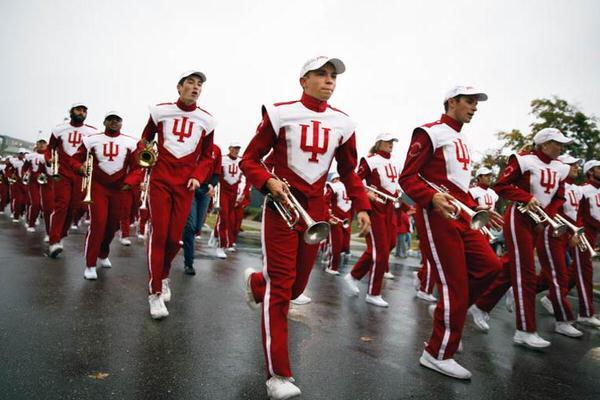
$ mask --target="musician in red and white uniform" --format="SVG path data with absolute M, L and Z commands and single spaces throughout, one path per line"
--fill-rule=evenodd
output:
M 338 221 L 331 221 L 331 228 L 329 236 L 330 250 L 328 264 L 325 271 L 333 275 L 339 275 L 339 270 L 341 255 L 344 249 L 345 229 L 340 221 L 347 220 L 350 224 L 351 218 L 352 202 L 346 193 L 346 189 L 338 174 L 334 174 L 331 178 L 331 182 L 326 183 L 326 192 L 325 196 L 332 214 Z
M 8 159 L 0 159 L 0 215 L 4 214 L 6 206 L 10 203 L 9 186 L 8 179 L 6 173 L 6 168 L 8 163 Z
M 585 163 L 583 169 L 584 174 L 588 181 L 581 187 L 582 199 L 580 206 L 580 221 L 584 227 L 587 240 L 593 248 L 596 246 L 598 235 L 600 232 L 600 161 L 596 160 L 590 160 Z M 576 323 L 598 328 L 600 326 L 600 319 L 596 318 L 593 302 L 593 268 L 591 256 L 588 251 L 584 252 L 575 247 L 573 264 L 571 268 L 571 280 L 574 280 L 577 286 L 579 301 L 579 315 Z
M 23 179 L 26 175 L 25 162 L 25 155 L 29 153 L 26 149 L 20 148 L 17 157 L 9 157 L 6 170 L 5 172 L 8 179 L 13 180 L 15 182 L 9 185 L 13 222 L 19 222 L 19 220 L 25 211 L 27 203 L 27 185 L 23 184 Z
M 105 116 L 104 123 L 105 129 L 104 133 L 94 134 L 83 138 L 83 142 L 75 156 L 73 165 L 77 170 L 82 168 L 89 154 L 93 157 L 93 163 L 91 189 L 91 196 L 92 202 L 89 206 L 90 222 L 85 242 L 85 261 L 84 278 L 90 280 L 97 279 L 96 265 L 107 269 L 112 266 L 108 257 L 110 244 L 118 228 L 123 211 L 122 204 L 124 196 L 130 196 L 130 188 L 141 181 L 141 172 L 137 166 L 136 161 L 133 155 L 137 147 L 137 140 L 131 137 L 121 133 L 123 115 L 116 111 L 108 111 Z
M 470 188 L 469 192 L 473 198 L 478 204 L 480 208 L 494 210 L 498 197 L 495 191 L 490 186 L 492 179 L 492 171 L 486 167 L 480 167 L 475 174 L 476 180 L 476 185 Z
M 470 379 L 471 373 L 452 358 L 458 349 L 468 308 L 493 280 L 501 266 L 487 240 L 480 231 L 471 229 L 469 218 L 452 204 L 454 198 L 470 208 L 478 207 L 468 192 L 471 176 L 471 155 L 468 137 L 462 132 L 463 124 L 470 122 L 477 109 L 478 102 L 487 100 L 487 95 L 470 86 L 456 86 L 447 93 L 444 99 L 445 112 L 438 121 L 414 129 L 403 170 L 399 179 L 400 185 L 417 205 L 415 220 L 418 231 L 426 234 L 422 236 L 426 258 L 436 271 L 439 299 L 434 311 L 433 331 L 420 359 L 422 365 L 446 375 L 460 379 Z M 445 194 L 433 189 L 424 179 L 447 190 Z
M 535 315 L 535 299 L 537 292 L 537 281 L 534 260 L 534 248 L 541 235 L 551 234 L 549 227 L 545 226 L 543 232 L 533 221 L 530 216 L 517 210 L 518 204 L 523 204 L 532 211 L 537 207 L 541 207 L 552 219 L 564 204 L 564 182 L 568 178 L 570 167 L 557 160 L 562 152 L 564 144 L 572 141 L 555 128 L 544 128 L 534 136 L 535 149 L 528 153 L 511 155 L 507 166 L 494 187 L 498 195 L 514 202 L 505 211 L 504 234 L 510 259 L 510 274 L 516 309 L 516 331 L 513 341 L 524 346 L 534 348 L 544 348 L 551 344 L 537 334 Z
M 365 299 L 367 303 L 382 307 L 388 307 L 388 303 L 381 296 L 383 277 L 389 266 L 389 255 L 395 243 L 396 230 L 394 202 L 388 201 L 383 204 L 374 200 L 376 196 L 369 192 L 371 200 L 371 231 L 366 237 L 367 248 L 356 262 L 351 271 L 344 278 L 349 288 L 354 295 L 359 295 L 358 283 L 365 275 L 369 274 L 368 292 Z M 365 181 L 367 186 L 372 186 L 377 190 L 393 197 L 397 197 L 399 193 L 398 178 L 398 169 L 391 158 L 394 142 L 398 141 L 390 132 L 377 135 L 375 144 L 370 151 L 368 156 L 361 159 L 357 173 L 359 177 Z
M 245 210 L 250 204 L 250 193 L 251 185 L 248 184 L 246 179 L 243 173 L 238 184 L 237 195 L 234 207 L 235 220 L 233 228 L 233 246 L 235 247 L 239 233 L 241 232 L 241 226 L 244 218 Z
M 270 193 L 276 201 L 286 204 L 290 203 L 284 183 L 272 175 L 260 161 L 272 150 L 273 172 L 281 179 L 287 180 L 291 191 L 314 221 L 327 221 L 327 206 L 324 200 L 324 187 L 331 162 L 337 159 L 337 170 L 350 198 L 355 202 L 359 226 L 364 235 L 370 224 L 368 211 L 370 206 L 362 183 L 354 171 L 356 165 L 355 124 L 346 114 L 330 106 L 327 101 L 334 92 L 337 75 L 345 71 L 344 65 L 340 59 L 319 56 L 307 61 L 302 68 L 299 79 L 304 92 L 300 100 L 264 105 L 262 109 L 262 120 L 242 159 L 240 166 L 249 183 L 264 193 Z M 262 303 L 262 333 L 268 376 L 266 384 L 268 396 L 273 399 L 286 399 L 300 394 L 300 389 L 294 385 L 288 355 L 287 317 L 290 299 L 296 298 L 304 291 L 318 251 L 318 244 L 308 244 L 302 239 L 306 226 L 303 221 L 292 231 L 270 201 L 266 199 L 262 221 L 263 272 L 255 272 L 250 268 L 245 271 L 246 292 L 248 304 Z
M 169 315 L 165 304 L 171 297 L 169 274 L 172 262 L 181 247 L 180 243 L 195 189 L 206 179 L 211 170 L 213 135 L 216 120 L 211 114 L 197 106 L 196 102 L 199 97 L 206 78 L 205 74 L 199 71 L 186 71 L 181 75 L 177 85 L 179 98 L 176 102 L 159 104 L 150 108 L 150 117 L 143 132 L 140 147 L 156 139 L 158 146 L 158 156 L 156 165 L 152 168 L 150 176 L 148 206 L 152 223 L 152 228 L 148 244 L 149 280 L 149 304 L 152 318 L 159 319 Z
M 73 158 L 80 146 L 84 137 L 97 133 L 97 128 L 84 124 L 87 114 L 87 106 L 82 103 L 74 103 L 70 110 L 70 121 L 57 126 L 52 129 L 48 148 L 46 154 L 46 160 L 51 161 L 53 149 L 57 151 L 59 164 L 59 171 L 60 178 L 53 183 L 54 189 L 54 209 L 50 217 L 49 257 L 55 258 L 63 251 L 62 238 L 66 236 L 74 215 L 80 209 L 83 196 L 81 189 L 81 171 L 75 171 L 73 164 Z
M 53 190 L 47 172 L 45 156 L 47 145 L 46 140 L 41 139 L 36 142 L 35 151 L 25 156 L 25 167 L 29 174 L 29 183 L 27 186 L 30 205 L 28 212 L 27 219 L 27 232 L 34 232 L 36 221 L 41 211 L 43 215 L 47 233 L 49 234 L 49 217 L 53 209 Z M 38 183 L 38 178 L 44 175 L 46 183 L 42 184 Z
M 222 156 L 221 164 L 222 172 L 219 178 L 219 211 L 214 230 L 214 235 L 217 240 L 216 257 L 223 259 L 228 258 L 224 250 L 234 251 L 233 244 L 235 241 L 235 205 L 237 197 L 237 190 L 242 174 L 239 164 L 241 160 L 239 156 L 241 145 L 237 142 L 232 142 L 228 148 L 228 153 Z

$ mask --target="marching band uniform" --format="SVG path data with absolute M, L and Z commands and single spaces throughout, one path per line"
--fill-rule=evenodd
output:
M 41 210 L 44 212 L 45 222 L 50 214 L 45 214 L 52 211 L 46 206 L 42 208 L 42 204 L 46 202 L 42 200 L 42 185 L 39 184 L 37 180 L 40 175 L 46 173 L 45 166 L 45 158 L 43 153 L 34 152 L 32 153 L 28 153 L 25 157 L 25 165 L 24 169 L 29 173 L 29 182 L 27 188 L 30 206 L 27 215 L 27 231 L 31 232 L 35 231 L 35 224 Z M 51 192 L 46 191 L 46 195 L 51 194 Z
M 233 249 L 233 243 L 235 243 L 235 223 L 236 225 L 235 207 L 237 196 L 238 185 L 242 176 L 242 172 L 239 166 L 241 159 L 240 157 L 233 158 L 230 154 L 222 155 L 221 166 L 221 173 L 219 177 L 220 194 L 219 203 L 219 211 L 214 230 L 214 234 L 218 241 L 218 246 L 216 250 L 216 254 L 218 258 L 226 258 L 225 249 Z M 237 143 L 233 143 L 228 147 L 240 147 Z
M 348 196 L 344 184 L 340 181 L 338 175 L 333 175 L 332 180 L 338 179 L 336 182 L 328 182 L 326 185 L 326 197 L 329 208 L 334 216 L 340 220 L 346 220 L 351 221 L 351 216 L 352 202 Z M 325 271 L 334 275 L 339 275 L 339 270 L 341 254 L 344 250 L 345 233 L 347 229 L 343 227 L 341 223 L 331 224 L 331 228 L 329 236 L 330 249 L 328 265 Z
M 9 185 L 11 203 L 11 207 L 13 218 L 13 222 L 18 222 L 25 210 L 27 201 L 27 194 L 26 185 L 23 184 L 23 178 L 25 174 L 24 168 L 25 164 L 24 156 L 25 152 L 24 151 L 20 151 L 19 157 L 10 157 L 8 160 L 8 164 L 5 172 L 7 177 L 15 180 L 15 183 Z
M 0 214 L 4 214 L 6 206 L 10 203 L 9 187 L 8 178 L 6 173 L 6 169 L 7 165 L 4 162 L 4 160 L 0 160 Z
M 245 209 L 250 205 L 250 192 L 251 186 L 248 184 L 244 175 L 242 175 L 239 182 L 237 192 L 237 196 L 234 208 L 235 220 L 233 230 L 233 244 L 235 247 L 237 240 L 238 235 L 241 231 L 241 228 L 245 213 Z

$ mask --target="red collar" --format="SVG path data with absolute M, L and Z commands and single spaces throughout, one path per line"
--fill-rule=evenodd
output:
M 119 131 L 115 132 L 109 132 L 105 130 L 104 134 L 107 136 L 112 137 L 117 137 L 121 134 L 120 133 Z
M 479 183 L 477 183 L 477 186 L 482 188 L 482 189 L 486 190 L 490 187 L 489 186 Z
M 442 114 L 440 121 L 441 122 L 446 124 L 456 131 L 460 132 L 463 125 L 463 124 L 457 121 L 451 117 L 446 114 Z
M 197 107 L 195 103 L 188 105 L 184 104 L 181 99 L 178 99 L 176 103 L 176 104 L 181 110 L 189 112 L 196 110 Z
M 600 182 L 595 181 L 593 178 L 592 179 L 588 179 L 588 183 L 595 187 L 596 188 L 600 188 Z
M 316 112 L 323 112 L 327 109 L 328 105 L 327 101 L 322 101 L 315 98 L 305 93 L 303 93 L 300 101 L 301 101 L 304 106 L 309 109 Z
M 533 150 L 533 154 L 534 154 L 543 162 L 547 164 L 549 164 L 554 160 L 542 152 L 537 150 Z
M 574 179 L 570 177 L 566 177 L 568 178 L 564 181 L 569 184 L 574 184 Z
M 84 125 L 83 122 L 81 123 L 76 124 L 71 121 L 68 123 L 73 127 L 80 127 Z
M 233 157 L 229 154 L 226 155 L 232 160 L 236 160 L 238 157 L 233 158 L 235 157 Z
M 374 154 L 377 154 L 386 159 L 390 159 L 391 158 L 391 154 L 383 151 L 379 151 L 379 150 Z

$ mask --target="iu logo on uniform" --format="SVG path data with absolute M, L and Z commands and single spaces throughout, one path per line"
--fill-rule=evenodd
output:
M 493 201 L 490 195 L 489 194 L 485 194 L 484 197 L 484 202 L 486 206 L 491 207 L 493 205 Z
M 230 164 L 228 167 L 228 173 L 233 177 L 238 173 L 239 169 L 238 165 L 234 164 Z
M 545 187 L 545 192 L 543 193 L 549 194 L 551 190 L 552 189 L 556 186 L 557 182 L 556 178 L 557 176 L 557 172 L 552 170 L 549 168 L 541 169 L 540 184 L 544 189 Z
M 72 132 L 69 132 L 68 137 L 68 143 L 72 145 L 72 147 L 79 147 L 82 141 L 82 137 L 81 133 L 76 130 Z
M 347 195 L 346 191 L 344 190 L 342 193 L 342 198 L 346 204 L 349 204 L 350 200 L 350 199 Z
M 464 144 L 460 138 L 453 142 L 455 147 L 456 154 L 456 158 L 458 162 L 463 164 L 463 170 L 468 170 L 468 167 L 471 161 L 469 152 L 468 147 Z
M 115 145 L 111 140 L 111 142 L 103 144 L 103 156 L 108 157 L 108 161 L 114 161 L 114 157 L 118 156 L 119 152 L 119 145 L 117 144 Z
M 600 207 L 600 193 L 595 195 L 596 205 L 598 207 Z
M 321 129 L 320 125 L 320 121 L 316 121 L 312 120 L 312 141 L 310 145 L 308 143 L 308 134 L 309 124 L 300 124 L 301 128 L 301 139 L 300 146 L 302 151 L 311 153 L 311 156 L 308 160 L 309 162 L 318 163 L 317 154 L 326 154 L 328 147 L 330 128 L 323 128 L 323 135 L 322 146 L 319 145 L 320 141 L 320 133 Z
M 574 209 L 576 211 L 578 210 L 578 206 L 579 204 L 577 201 L 575 194 L 572 190 L 571 190 L 567 192 L 569 203 Z
M 179 137 L 177 141 L 182 143 L 185 141 L 182 139 L 191 137 L 194 122 L 189 122 L 188 126 L 188 117 L 182 117 L 181 129 L 179 129 L 179 125 L 180 119 L 174 119 L 174 123 L 172 133 L 174 135 Z
M 395 182 L 398 176 L 398 173 L 396 167 L 390 164 L 387 164 L 384 166 L 386 175 L 390 180 L 393 184 Z

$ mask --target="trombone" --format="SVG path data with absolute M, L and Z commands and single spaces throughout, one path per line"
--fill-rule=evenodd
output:
M 154 141 L 147 143 L 143 149 L 138 152 L 137 157 L 137 161 L 138 165 L 142 168 L 152 168 L 156 164 L 158 157 L 157 143 Z
M 214 189 L 215 192 L 213 198 L 213 206 L 212 210 L 213 210 L 215 214 L 218 214 L 220 210 L 220 204 L 221 188 L 221 184 L 217 183 Z
M 557 214 L 555 218 L 557 222 L 562 224 L 566 226 L 574 235 L 579 237 L 578 249 L 582 252 L 589 252 L 590 256 L 593 257 L 597 256 L 597 253 L 591 245 L 585 235 L 584 229 L 583 227 L 579 227 L 573 224 L 566 218 L 559 214 Z
M 517 210 L 522 213 L 528 215 L 532 219 L 535 224 L 539 225 L 547 222 L 552 229 L 552 236 L 557 237 L 563 235 L 568 229 L 566 225 L 561 222 L 551 218 L 543 209 L 543 208 L 537 205 L 534 206 L 533 210 L 529 209 L 526 204 L 522 203 L 517 205 Z
M 58 151 L 54 148 L 51 153 L 52 158 L 51 159 L 51 177 L 55 180 L 56 180 L 60 179 L 59 170 L 59 160 Z
M 93 171 L 93 156 L 88 150 L 88 155 L 86 161 L 85 168 L 85 175 L 82 180 L 82 186 L 81 190 L 85 192 L 85 196 L 83 200 L 83 204 L 89 204 L 93 203 L 91 196 L 92 177 Z
M 488 210 L 483 210 L 475 211 L 470 208 L 458 200 L 454 199 L 449 202 L 456 208 L 456 212 L 450 216 L 453 219 L 458 219 L 461 211 L 464 211 L 470 218 L 470 228 L 474 230 L 478 230 L 484 227 L 488 223 L 490 216 Z M 425 179 L 422 175 L 418 175 L 424 182 L 435 190 L 440 193 L 448 193 L 448 189 L 442 186 L 439 186 Z
M 333 224 L 338 225 L 336 224 L 341 224 L 344 229 L 348 229 L 350 227 L 350 223 L 349 219 L 341 219 L 335 216 L 330 209 L 329 212 L 329 217 L 332 222 L 333 220 Z
M 377 189 L 373 184 L 369 186 L 365 186 L 366 190 L 371 192 L 376 196 L 375 201 L 376 201 L 382 204 L 386 204 L 389 201 L 393 203 L 394 208 L 400 208 L 401 204 L 401 198 L 402 192 L 396 197 L 387 194 Z

